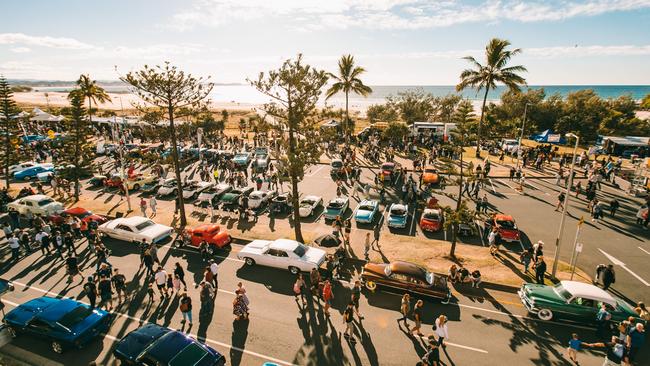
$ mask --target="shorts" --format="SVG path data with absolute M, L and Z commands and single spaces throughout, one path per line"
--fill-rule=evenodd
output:
M 357 309 L 358 311 L 359 305 L 359 300 L 360 299 L 352 297 L 352 302 L 356 310 Z
M 573 359 L 577 359 L 577 350 L 573 348 L 569 347 L 567 349 L 567 353 L 569 357 Z
M 112 296 L 112 294 L 110 293 L 102 293 L 100 297 L 101 299 L 101 301 L 106 301 L 111 300 Z
M 160 289 L 161 291 L 165 289 L 166 287 L 166 285 L 164 284 L 160 285 L 162 284 L 156 284 L 159 291 Z

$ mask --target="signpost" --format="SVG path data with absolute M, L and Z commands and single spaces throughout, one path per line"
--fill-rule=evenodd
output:
M 582 252 L 583 248 L 583 244 L 582 243 L 578 243 L 578 239 L 581 228 L 584 222 L 584 217 L 582 216 L 579 221 L 577 225 L 577 228 L 575 237 L 574 241 L 574 245 L 571 257 L 571 266 L 572 270 L 571 275 L 571 280 L 573 280 L 575 269 L 577 263 L 578 255 Z

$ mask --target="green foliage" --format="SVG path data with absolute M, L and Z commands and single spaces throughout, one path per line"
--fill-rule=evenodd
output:
M 640 109 L 645 110 L 650 110 L 650 94 L 647 94 L 642 100 L 640 104 Z
M 403 140 L 405 136 L 409 133 L 408 127 L 403 123 L 394 122 L 390 122 L 388 126 L 382 133 L 384 139 L 391 141 L 397 144 Z
M 380 122 L 390 122 L 398 120 L 398 114 L 396 110 L 391 106 L 387 104 L 379 104 L 377 105 L 372 105 L 368 108 L 366 113 L 367 117 L 371 123 Z
M 19 144 L 14 144 L 19 137 L 19 130 L 18 121 L 15 116 L 21 112 L 13 99 L 13 93 L 8 83 L 4 77 L 0 76 L 0 156 L 0 160 L 3 167 L 3 172 L 5 176 L 5 184 L 8 189 L 10 186 L 9 166 L 18 163 L 20 158 Z
M 89 116 L 91 123 L 92 121 L 92 114 L 96 111 L 92 107 L 92 101 L 96 104 L 103 103 L 107 101 L 111 102 L 111 99 L 104 89 L 97 84 L 96 81 L 92 80 L 88 74 L 82 74 L 77 81 L 78 90 L 77 88 L 72 92 L 80 93 L 81 97 L 88 99 L 88 108 L 87 112 Z
M 401 119 L 409 125 L 417 121 L 429 121 L 435 114 L 434 103 L 435 99 L 430 93 L 426 93 L 423 89 L 419 88 L 417 89 L 407 90 L 396 95 L 387 96 L 387 101 L 388 107 L 398 112 Z
M 456 109 L 462 100 L 462 96 L 455 94 L 451 94 L 441 97 L 436 97 L 433 101 L 433 105 L 435 109 L 435 117 L 437 121 L 444 122 L 451 122 Z
M 11 86 L 11 91 L 16 93 L 25 92 L 30 92 L 34 89 L 33 88 L 29 86 L 19 85 L 15 85 Z
M 345 119 L 343 122 L 343 129 L 348 136 L 354 129 L 354 125 L 349 115 L 348 101 L 350 93 L 358 94 L 365 97 L 372 93 L 372 89 L 364 84 L 359 77 L 366 71 L 363 67 L 355 66 L 354 56 L 350 55 L 343 55 L 338 63 L 338 75 L 330 73 L 326 74 L 336 82 L 326 91 L 326 100 L 340 92 L 345 93 Z
M 296 240 L 303 242 L 299 214 L 299 198 L 298 183 L 303 178 L 306 167 L 319 159 L 321 154 L 317 124 L 320 120 L 316 106 L 321 94 L 321 90 L 327 82 L 328 74 L 303 63 L 301 54 L 294 60 L 286 60 L 279 69 L 260 73 L 257 80 L 250 80 L 251 85 L 264 94 L 270 97 L 273 101 L 264 105 L 265 112 L 277 121 L 279 126 L 280 144 L 286 153 L 276 157 L 279 161 L 279 169 L 283 169 L 288 173 L 292 189 L 292 203 L 294 215 L 294 228 Z
M 203 129 L 203 132 L 206 139 L 215 139 L 221 130 L 222 132 L 225 128 L 225 123 L 223 119 L 219 120 L 215 120 L 214 115 L 206 108 L 198 112 L 197 119 L 197 126 Z

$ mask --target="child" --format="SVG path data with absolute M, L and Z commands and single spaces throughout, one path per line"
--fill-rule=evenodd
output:
M 181 281 L 179 276 L 177 275 L 179 274 L 175 274 L 173 280 L 172 279 L 173 291 L 174 289 L 177 295 L 181 292 L 180 291 Z
M 153 284 L 149 282 L 147 291 L 148 297 L 148 302 L 150 303 L 154 302 L 154 293 Z
M 572 337 L 569 341 L 569 347 L 567 348 L 567 352 L 570 359 L 577 365 L 579 364 L 577 360 L 577 352 L 581 350 L 581 347 L 585 345 L 582 341 L 580 341 L 577 334 L 573 332 Z

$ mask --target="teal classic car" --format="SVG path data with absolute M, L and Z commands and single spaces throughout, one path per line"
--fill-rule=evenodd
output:
M 389 228 L 405 228 L 407 224 L 408 220 L 409 212 L 408 205 L 394 203 L 390 206 L 389 211 L 387 223 Z
M 341 196 L 330 200 L 325 209 L 324 216 L 326 220 L 334 220 L 338 216 L 342 216 L 347 210 L 349 206 L 349 197 Z
M 368 224 L 372 223 L 374 220 L 379 208 L 379 203 L 375 200 L 365 200 L 360 202 L 356 209 L 355 208 L 354 217 L 357 223 Z
M 632 307 L 622 300 L 614 297 L 602 289 L 590 284 L 573 281 L 562 281 L 555 286 L 551 286 L 528 283 L 524 284 L 518 292 L 522 302 L 529 312 L 537 315 L 539 319 L 547 321 L 554 319 L 563 319 L 575 321 L 582 323 L 593 323 L 596 319 L 596 315 L 600 308 L 601 304 L 605 304 L 607 311 L 612 315 L 611 322 L 618 322 L 633 317 L 642 322 Z

